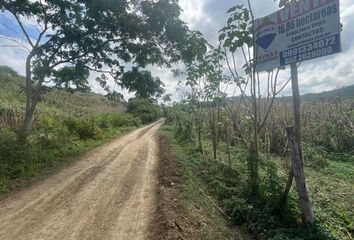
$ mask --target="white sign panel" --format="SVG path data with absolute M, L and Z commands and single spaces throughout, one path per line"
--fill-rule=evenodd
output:
M 255 37 L 256 65 L 256 71 L 261 71 L 268 70 L 293 63 L 312 59 L 340 52 L 341 51 L 340 36 L 339 5 L 339 0 L 300 0 L 287 5 L 278 11 L 268 16 L 255 20 Z

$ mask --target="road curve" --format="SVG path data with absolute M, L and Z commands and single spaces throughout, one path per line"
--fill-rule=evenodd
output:
M 163 122 L 159 122 L 146 126 L 91 151 L 84 156 L 79 161 L 29 188 L 19 192 L 0 202 L 0 239 L 13 240 L 19 240 L 82 239 L 102 240 L 109 239 L 146 239 L 149 225 L 153 217 L 155 197 L 155 190 L 157 183 L 156 171 L 158 154 L 158 148 L 155 136 L 157 130 Z

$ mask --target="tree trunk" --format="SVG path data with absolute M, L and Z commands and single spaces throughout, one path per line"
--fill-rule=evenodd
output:
M 25 115 L 23 123 L 22 128 L 23 133 L 28 133 L 33 116 L 36 108 L 36 101 L 32 101 L 27 107 L 26 105 Z
M 229 133 L 227 127 L 225 123 L 225 139 L 226 137 L 225 141 L 226 139 L 227 151 L 228 159 L 230 167 L 232 166 L 231 156 L 230 147 Z
M 30 125 L 36 108 L 37 102 L 37 100 L 33 93 L 32 84 L 32 78 L 31 65 L 32 53 L 30 53 L 26 60 L 26 106 L 24 120 L 21 129 L 19 138 L 21 139 L 19 140 L 26 140 L 27 135 L 30 128 Z
M 253 95 L 254 93 L 253 102 L 254 113 L 253 126 L 254 135 L 253 138 L 253 142 L 251 145 L 250 153 L 251 169 L 251 179 L 252 193 L 253 197 L 258 195 L 258 162 L 259 158 L 258 141 L 258 110 L 259 106 L 257 106 L 256 85 L 256 83 L 255 76 L 253 76 L 254 80 L 253 81 Z
M 287 127 L 286 130 L 288 138 L 290 149 L 291 158 L 292 164 L 292 170 L 295 180 L 297 188 L 298 195 L 304 223 L 309 224 L 314 224 L 314 216 L 309 199 L 306 184 L 305 176 L 302 162 L 301 161 L 298 144 L 296 140 L 295 131 L 294 127 Z
M 303 169 L 303 162 L 302 137 L 301 122 L 301 118 L 300 113 L 301 115 L 300 107 L 301 107 L 299 90 L 298 81 L 298 72 L 296 63 L 292 63 L 291 66 L 291 80 L 292 86 L 293 100 L 293 104 L 294 126 L 294 137 L 297 144 L 300 162 L 300 163 Z M 283 199 L 283 203 L 285 204 L 287 200 L 288 196 L 293 180 L 294 175 L 292 165 L 290 168 L 290 172 L 286 187 L 284 192 Z
M 253 141 L 250 145 L 249 153 L 249 157 L 248 161 L 250 174 L 249 178 L 249 182 L 251 190 L 251 195 L 253 196 L 257 196 L 258 194 L 258 156 L 254 142 Z
M 289 175 L 286 185 L 283 196 L 281 200 L 281 204 L 284 205 L 286 204 L 288 200 L 288 196 L 292 185 L 293 179 L 294 175 L 293 177 L 293 171 L 291 166 L 290 168 Z
M 217 140 L 215 135 L 213 135 L 212 143 L 213 147 L 213 159 L 216 160 L 217 160 Z
M 202 154 L 203 152 L 202 137 L 201 136 L 201 126 L 198 126 L 198 140 L 199 150 Z

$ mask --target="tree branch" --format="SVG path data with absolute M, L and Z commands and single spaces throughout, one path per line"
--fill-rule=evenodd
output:
M 26 31 L 20 19 L 19 18 L 15 13 L 10 10 L 8 11 L 11 12 L 15 18 L 19 25 L 27 40 L 32 47 L 34 47 L 34 45 L 30 38 L 29 34 Z

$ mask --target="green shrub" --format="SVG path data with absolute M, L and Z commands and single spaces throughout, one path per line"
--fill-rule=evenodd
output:
M 51 130 L 51 129 L 60 127 L 63 124 L 57 119 L 59 119 L 58 117 L 48 116 L 42 116 L 39 121 L 38 128 L 41 129 Z
M 72 135 L 76 135 L 82 140 L 90 139 L 94 139 L 98 137 L 99 133 L 99 132 L 94 122 L 95 121 L 91 121 L 84 119 L 80 119 L 71 118 L 64 120 L 64 123 Z
M 97 124 L 99 128 L 103 129 L 107 129 L 111 127 L 111 118 L 110 116 L 112 115 L 103 115 L 96 118 L 96 124 Z
M 140 98 L 132 98 L 134 99 L 130 99 L 127 105 L 127 112 L 132 114 L 136 117 L 140 118 L 143 124 L 147 123 L 152 122 L 158 119 L 161 115 L 161 111 L 159 107 L 155 104 L 148 100 Z
M 139 120 L 127 114 L 117 114 L 112 116 L 112 127 L 115 128 L 126 126 L 139 126 Z
M 308 144 L 304 144 L 304 159 L 305 165 L 313 168 L 320 169 L 327 167 L 329 164 L 327 157 L 328 153 L 327 152 L 324 148 L 318 147 L 314 147 Z
M 124 127 L 134 127 L 132 126 L 138 127 L 141 123 L 139 119 L 132 116 L 132 115 L 124 113 L 120 113 L 118 114 L 107 114 L 99 116 L 95 121 L 99 128 L 103 129 Z
M 54 149 L 66 146 L 77 139 L 77 136 L 71 135 L 67 127 L 63 126 L 58 128 L 54 128 L 50 130 L 42 129 L 40 129 L 33 133 L 29 138 L 30 143 L 33 145 L 37 145 L 43 147 L 41 148 L 50 149 Z
M 25 172 L 30 168 L 32 158 L 33 160 L 37 156 L 33 153 L 28 145 L 18 145 L 16 133 L 10 130 L 6 129 L 0 129 L 0 166 L 1 164 L 0 172 L 0 176 L 10 179 L 15 179 L 25 175 Z
M 11 130 L 7 129 L 0 129 L 0 162 L 3 161 L 7 160 L 16 153 L 18 147 L 17 140 L 17 136 L 15 132 Z

